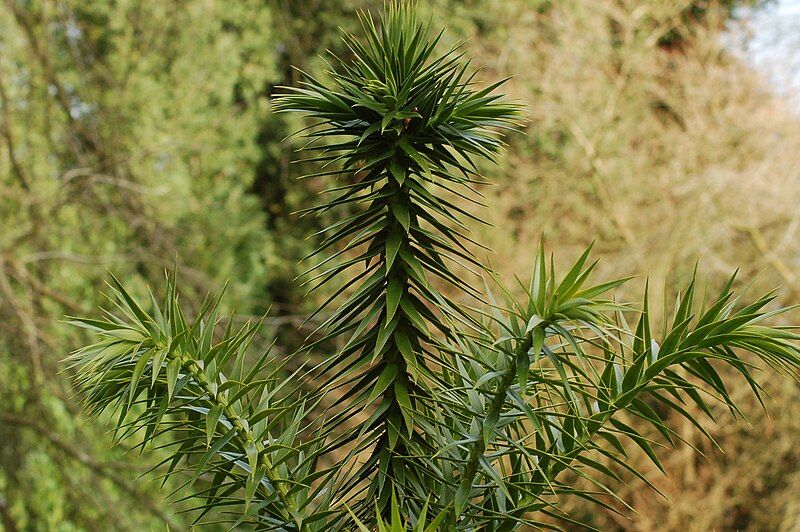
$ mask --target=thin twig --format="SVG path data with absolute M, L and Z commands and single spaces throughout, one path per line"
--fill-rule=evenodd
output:
M 795 297 L 800 297 L 800 288 L 797 277 L 792 270 L 770 247 L 759 228 L 755 226 L 751 226 L 744 229 L 759 252 L 763 257 L 777 272 L 784 280 Z

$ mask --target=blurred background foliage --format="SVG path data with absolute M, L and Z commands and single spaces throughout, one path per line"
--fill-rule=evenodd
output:
M 228 308 L 244 319 L 270 310 L 267 341 L 288 352 L 303 338 L 302 318 L 315 302 L 293 280 L 304 268 L 299 262 L 313 247 L 319 221 L 294 215 L 322 186 L 295 180 L 303 170 L 292 164 L 294 141 L 281 141 L 303 124 L 270 111 L 269 94 L 300 79 L 290 65 L 321 75 L 325 49 L 345 53 L 336 31 L 356 28 L 356 9 L 380 9 L 382 0 L 0 0 L 0 524 L 9 530 L 142 530 L 186 527 L 192 520 L 165 502 L 158 482 L 135 479 L 147 465 L 113 447 L 105 427 L 87 423 L 58 361 L 84 340 L 60 321 L 66 314 L 85 314 L 105 302 L 100 295 L 108 269 L 144 293 L 146 286 L 161 287 L 164 270 L 178 263 L 187 306 L 197 307 L 205 294 L 230 280 Z M 656 294 L 691 275 L 697 258 L 712 287 L 738 267 L 760 289 L 781 285 L 780 303 L 800 302 L 799 247 L 800 127 L 782 99 L 775 97 L 769 83 L 725 46 L 725 29 L 749 2 L 701 0 L 566 0 L 420 0 L 419 9 L 447 28 L 446 43 L 463 42 L 490 79 L 513 75 L 506 91 L 525 106 L 527 136 L 514 136 L 502 166 L 486 168 L 484 225 L 472 229 L 494 252 L 486 259 L 506 278 L 527 273 L 541 232 L 565 263 L 593 239 L 602 258 L 599 277 L 639 275 L 638 289 L 650 275 Z M 669 476 L 650 475 L 667 500 L 632 478 L 618 489 L 635 511 L 625 517 L 576 501 L 564 501 L 568 508 L 601 529 L 672 530 L 792 529 L 800 527 L 800 390 L 787 380 L 763 383 L 773 396 L 768 416 L 754 403 L 745 422 L 720 413 L 720 424 L 709 427 L 727 454 L 698 439 L 703 458 L 687 447 L 662 455 Z

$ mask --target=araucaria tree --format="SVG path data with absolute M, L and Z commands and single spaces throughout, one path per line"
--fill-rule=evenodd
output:
M 274 99 L 278 111 L 301 112 L 311 119 L 309 150 L 336 183 L 325 203 L 307 210 L 313 214 L 334 210 L 345 213 L 325 231 L 309 283 L 330 288 L 323 323 L 302 350 L 280 361 L 268 351 L 257 357 L 250 346 L 259 324 L 236 329 L 220 316 L 218 299 L 211 299 L 192 321 L 178 305 L 174 277 L 168 278 L 166 302 L 140 305 L 115 278 L 111 284 L 116 310 L 101 318 L 73 320 L 96 334 L 99 341 L 73 354 L 70 364 L 91 414 L 115 410 L 118 437 L 140 448 L 164 448 L 170 457 L 155 468 L 161 474 L 183 479 L 198 502 L 198 519 L 228 519 L 232 525 L 281 530 L 513 530 L 525 525 L 552 527 L 570 520 L 558 509 L 561 496 L 579 496 L 613 507 L 614 491 L 604 483 L 627 469 L 626 448 L 637 446 L 658 465 L 652 445 L 656 436 L 671 444 L 677 436 L 664 420 L 679 414 L 703 431 L 696 412 L 712 415 L 709 401 L 720 401 L 737 412 L 724 380 L 739 375 L 761 396 L 750 369 L 759 362 L 798 379 L 800 338 L 788 329 L 762 324 L 781 310 L 767 311 L 772 295 L 744 304 L 732 293 L 733 278 L 716 298 L 698 302 L 694 281 L 679 293 L 674 312 L 658 335 L 651 329 L 646 294 L 640 307 L 615 303 L 611 292 L 625 280 L 589 284 L 592 265 L 586 253 L 560 278 L 540 245 L 521 299 L 504 290 L 470 251 L 478 246 L 465 235 L 463 200 L 476 197 L 477 163 L 494 159 L 502 147 L 501 132 L 516 129 L 518 110 L 494 93 L 500 83 L 478 90 L 460 51 L 437 55 L 437 43 L 408 7 L 393 3 L 377 22 L 364 16 L 365 39 L 345 36 L 353 60 L 337 61 L 325 82 L 312 79 Z M 499 298 L 464 281 L 466 270 L 482 274 Z

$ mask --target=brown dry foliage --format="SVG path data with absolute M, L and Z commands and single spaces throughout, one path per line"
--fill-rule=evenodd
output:
M 755 278 L 752 289 L 759 293 L 780 285 L 779 303 L 790 304 L 800 300 L 800 278 L 797 274 L 800 178 L 800 129 L 782 101 L 772 95 L 764 79 L 733 56 L 721 43 L 726 10 L 712 6 L 705 19 L 685 28 L 679 24 L 689 2 L 568 1 L 541 9 L 537 2 L 485 0 L 486 20 L 464 21 L 456 30 L 467 36 L 477 64 L 488 66 L 487 78 L 513 74 L 506 90 L 526 107 L 527 136 L 513 139 L 503 169 L 488 169 L 495 186 L 485 188 L 491 228 L 475 228 L 493 250 L 492 264 L 508 280 L 529 271 L 536 242 L 543 232 L 558 261 L 569 261 L 595 239 L 599 277 L 639 276 L 619 298 L 636 297 L 649 276 L 652 301 L 658 301 L 689 276 L 700 258 L 699 270 L 714 288 L 739 267 L 742 283 Z M 750 425 L 719 408 L 718 424 L 707 423 L 725 454 L 678 421 L 675 429 L 707 456 L 701 457 L 686 445 L 662 454 L 668 477 L 635 453 L 631 458 L 668 498 L 664 499 L 635 478 L 617 492 L 636 510 L 625 518 L 578 501 L 565 501 L 566 507 L 601 529 L 672 530 L 796 529 L 800 524 L 800 452 L 795 443 L 800 425 L 800 391 L 794 383 L 763 383 L 774 399 L 767 402 L 768 414 L 753 400 L 747 411 Z M 667 46 L 662 38 L 676 28 L 681 39 Z M 465 12 L 453 7 L 448 20 L 463 21 Z M 746 385 L 737 383 L 744 398 Z

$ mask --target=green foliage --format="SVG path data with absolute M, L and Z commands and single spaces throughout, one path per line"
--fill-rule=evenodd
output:
M 22 529 L 142 530 L 184 527 L 181 516 L 174 516 L 152 483 L 134 483 L 137 474 L 163 458 L 159 451 L 142 461 L 127 457 L 120 446 L 110 448 L 104 434 L 105 419 L 93 424 L 82 416 L 69 380 L 59 371 L 62 354 L 88 338 L 60 320 L 66 314 L 85 313 L 102 304 L 101 288 L 108 269 L 113 269 L 132 293 L 145 294 L 148 284 L 160 295 L 162 271 L 179 261 L 183 272 L 183 304 L 195 314 L 205 295 L 231 279 L 225 309 L 248 315 L 259 312 L 268 300 L 284 324 L 306 306 L 300 288 L 288 282 L 297 275 L 297 262 L 313 244 L 288 215 L 310 193 L 287 163 L 293 147 L 279 142 L 294 126 L 272 112 L 266 102 L 270 87 L 293 81 L 284 68 L 287 54 L 317 72 L 312 50 L 296 44 L 292 32 L 309 11 L 288 12 L 274 2 L 191 0 L 177 4 L 149 1 L 11 0 L 0 2 L 0 387 L 0 498 L 8 503 L 9 519 Z M 333 41 L 337 24 L 344 24 L 343 7 L 320 10 L 314 37 L 320 43 Z M 281 328 L 270 327 L 270 337 L 280 337 L 282 350 L 299 344 Z
M 111 405 L 120 412 L 116 436 L 122 440 L 143 430 L 140 447 L 163 447 L 157 437 L 167 432 L 174 435 L 162 445 L 168 452 L 166 476 L 176 474 L 183 459 L 191 462 L 191 474 L 185 485 L 190 487 L 202 474 L 212 478 L 210 486 L 198 492 L 205 500 L 199 519 L 212 509 L 222 507 L 240 514 L 234 526 L 254 515 L 266 515 L 265 524 L 299 522 L 297 502 L 302 486 L 284 479 L 307 479 L 314 464 L 301 458 L 316 446 L 295 440 L 304 412 L 292 402 L 291 378 L 281 374 L 282 366 L 271 359 L 269 350 L 251 367 L 246 368 L 245 357 L 258 325 L 247 325 L 234 332 L 229 324 L 221 335 L 214 329 L 219 319 L 219 299 L 206 302 L 193 322 L 188 322 L 177 303 L 174 279 L 168 279 L 166 301 L 161 308 L 153 301 L 153 315 L 147 315 L 115 278 L 112 291 L 122 316 L 97 320 L 81 319 L 74 323 L 96 332 L 103 340 L 75 353 L 72 358 L 80 367 L 78 383 L 87 392 L 86 403 L 89 414 L 98 414 Z M 246 494 L 241 501 L 229 496 L 239 492 Z M 233 369 L 229 379 L 222 370 L 229 366 Z M 300 459 L 292 469 L 288 460 Z M 233 508 L 239 501 L 244 508 Z
M 331 225 L 317 253 L 333 248 L 337 252 L 312 271 L 315 289 L 330 281 L 338 281 L 348 270 L 366 263 L 328 301 L 336 306 L 321 328 L 323 336 L 317 343 L 348 337 L 347 343 L 318 368 L 320 372 L 337 375 L 322 387 L 348 382 L 349 404 L 328 423 L 325 430 L 337 436 L 326 443 L 330 453 L 352 439 L 360 450 L 372 445 L 370 459 L 334 490 L 335 497 L 347 500 L 366 480 L 371 484 L 364 501 L 376 498 L 383 509 L 389 500 L 389 486 L 394 486 L 400 498 L 420 510 L 416 495 L 429 477 L 428 465 L 417 458 L 428 454 L 432 445 L 418 419 L 433 417 L 431 391 L 425 381 L 437 379 L 430 369 L 445 364 L 432 329 L 446 335 L 451 331 L 444 318 L 458 309 L 430 283 L 427 273 L 463 291 L 471 291 L 468 285 L 451 271 L 448 261 L 481 268 L 464 245 L 465 237 L 457 214 L 465 211 L 445 199 L 443 191 L 452 193 L 474 182 L 475 158 L 492 158 L 502 144 L 491 128 L 514 126 L 515 108 L 497 102 L 499 97 L 491 94 L 496 85 L 476 91 L 457 50 L 441 56 L 433 56 L 438 39 L 427 41 L 427 28 L 416 20 L 409 8 L 393 6 L 378 24 L 364 18 L 365 44 L 350 36 L 344 39 L 354 58 L 352 62 L 340 61 L 331 75 L 330 89 L 312 78 L 275 102 L 279 110 L 301 112 L 315 119 L 318 126 L 308 135 L 312 140 L 334 138 L 338 141 L 320 145 L 316 163 L 337 162 L 338 168 L 324 173 L 357 177 L 330 190 L 333 199 L 306 212 L 318 214 L 343 205 L 356 212 Z M 342 427 L 352 415 L 372 406 L 377 409 L 361 427 Z M 348 259 L 329 267 L 327 262 L 342 255 Z M 350 296 L 338 297 L 343 289 L 353 286 Z
M 257 324 L 236 329 L 220 315 L 219 298 L 207 302 L 191 322 L 179 306 L 174 279 L 168 279 L 165 302 L 145 310 L 115 278 L 111 290 L 117 310 L 102 318 L 73 320 L 99 339 L 71 356 L 72 371 L 93 415 L 114 411 L 119 439 L 137 439 L 139 448 L 167 448 L 165 478 L 210 479 L 209 487 L 195 491 L 199 519 L 213 509 L 216 518 L 264 529 L 297 530 L 349 529 L 374 530 L 514 530 L 523 525 L 547 527 L 572 519 L 561 511 L 562 496 L 577 496 L 610 508 L 617 467 L 644 478 L 628 461 L 628 448 L 637 447 L 659 468 L 653 433 L 668 445 L 681 438 L 667 422 L 668 414 L 682 416 L 708 436 L 694 411 L 710 413 L 713 400 L 738 413 L 737 398 L 729 392 L 729 373 L 738 374 L 760 399 L 751 359 L 800 380 L 800 335 L 763 323 L 784 309 L 768 310 L 772 293 L 748 303 L 733 295 L 733 277 L 715 298 L 698 297 L 694 280 L 679 294 L 674 313 L 659 333 L 653 332 L 646 294 L 640 308 L 615 302 L 611 293 L 626 280 L 590 284 L 589 249 L 560 277 L 540 245 L 531 277 L 519 299 L 501 285 L 468 250 L 463 221 L 470 214 L 449 199 L 457 195 L 474 198 L 478 161 L 495 159 L 502 145 L 499 132 L 517 127 L 517 110 L 493 92 L 500 84 L 478 89 L 459 50 L 436 56 L 437 41 L 413 15 L 413 7 L 391 4 L 381 19 L 362 18 L 366 39 L 344 38 L 353 60 L 337 60 L 325 82 L 310 78 L 275 101 L 279 110 L 304 113 L 314 121 L 306 134 L 314 162 L 326 167 L 312 176 L 339 178 L 327 201 L 306 213 L 347 212 L 326 228 L 316 253 L 330 254 L 308 272 L 313 290 L 336 283 L 325 305 L 325 321 L 305 347 L 283 362 L 264 350 L 253 364 L 249 357 Z M 466 283 L 463 271 L 472 267 L 500 288 L 501 300 Z M 573 482 L 576 475 L 590 482 L 588 489 Z M 475 305 L 461 303 L 465 296 L 474 297 Z M 303 370 L 305 360 L 321 361 Z

